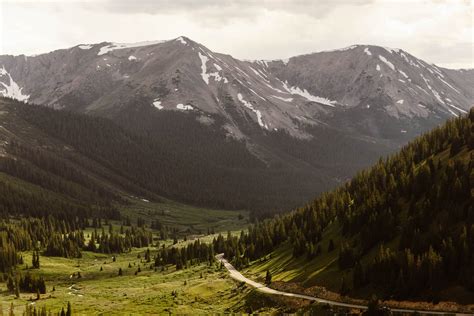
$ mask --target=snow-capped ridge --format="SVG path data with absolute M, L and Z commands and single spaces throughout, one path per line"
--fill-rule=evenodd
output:
M 0 70 L 0 95 L 13 95 L 17 98 L 43 104 L 57 103 L 82 102 L 85 108 L 97 107 L 100 111 L 107 111 L 108 103 L 115 98 L 123 98 L 128 102 L 129 97 L 117 92 L 127 88 L 134 94 L 143 95 L 150 109 L 157 113 L 164 111 L 188 111 L 221 116 L 227 126 L 231 126 L 228 130 L 245 137 L 245 129 L 241 129 L 243 120 L 234 120 L 234 116 L 244 115 L 250 123 L 268 130 L 286 130 L 294 137 L 305 137 L 309 135 L 301 124 L 317 125 L 325 123 L 324 118 L 361 106 L 365 111 L 360 115 L 372 115 L 375 109 L 397 119 L 433 116 L 443 118 L 468 109 L 474 98 L 468 89 L 472 74 L 452 71 L 423 61 L 402 50 L 370 45 L 355 45 L 277 60 L 263 60 L 243 61 L 227 54 L 215 53 L 204 46 L 181 35 L 168 41 L 152 41 L 126 44 L 122 43 L 103 42 L 98 44 L 83 44 L 42 56 L 36 60 L 25 57 L 18 58 L 18 64 L 10 64 L 10 56 L 0 60 L 0 67 L 4 63 L 16 81 L 29 85 L 22 90 L 9 76 L 4 68 Z M 43 78 L 49 76 L 48 69 L 39 66 L 44 63 L 51 66 L 52 79 L 46 78 L 46 85 L 31 77 L 30 72 L 39 72 Z M 78 92 L 78 100 L 70 100 L 64 96 Z M 229 113 L 232 96 L 236 112 Z M 69 67 L 79 62 L 85 67 Z M 23 90 L 27 91 L 32 97 L 27 96 Z M 108 87 L 119 87 L 112 91 Z M 61 78 L 64 68 L 66 73 Z M 427 107 L 417 106 L 421 103 Z
M 360 46 L 357 44 L 353 45 L 352 45 L 345 47 L 336 49 L 326 50 L 320 51 L 315 53 L 322 53 L 335 52 L 339 52 L 351 50 L 356 48 Z
M 100 56 L 108 53 L 115 50 L 123 49 L 140 47 L 145 46 L 149 46 L 163 43 L 168 41 L 158 40 L 160 41 L 147 41 L 132 43 L 109 43 L 101 47 L 97 55 Z
M 183 44 L 183 45 L 187 45 L 188 43 L 183 36 L 181 36 L 175 39 L 175 40 Z
M 83 50 L 88 50 L 92 48 L 94 46 L 91 44 L 80 44 L 82 45 L 78 45 L 77 47 Z

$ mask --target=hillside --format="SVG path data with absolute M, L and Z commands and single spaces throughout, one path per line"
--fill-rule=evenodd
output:
M 275 287 L 292 288 L 309 293 L 323 295 L 322 285 L 331 291 L 354 297 L 369 297 L 373 292 L 383 298 L 419 300 L 434 302 L 441 300 L 455 301 L 464 304 L 471 304 L 474 293 L 474 208 L 473 182 L 474 146 L 474 109 L 468 115 L 450 120 L 442 126 L 414 140 L 398 153 L 380 161 L 371 168 L 357 174 L 353 179 L 337 189 L 325 194 L 291 213 L 259 223 L 239 238 L 231 238 L 219 246 L 233 262 L 258 279 L 264 278 L 267 269 L 272 274 Z
M 194 115 L 184 115 L 170 111 L 158 117 L 151 113 L 139 117 L 129 116 L 128 124 L 140 119 L 144 126 L 150 126 L 150 130 L 133 131 L 122 127 L 108 119 L 29 105 L 2 98 L 5 143 L 3 149 L 13 156 L 22 156 L 28 160 L 35 159 L 27 164 L 21 163 L 22 171 L 14 169 L 9 172 L 23 172 L 28 181 L 34 181 L 27 168 L 40 164 L 56 177 L 77 181 L 73 172 L 58 169 L 63 162 L 51 163 L 58 160 L 55 156 L 59 150 L 59 157 L 66 155 L 68 159 L 75 159 L 74 164 L 82 163 L 83 173 L 97 174 L 132 194 L 159 200 L 159 196 L 200 206 L 231 209 L 250 209 L 260 212 L 291 207 L 310 194 L 312 186 L 326 187 L 334 183 L 334 176 L 341 178 L 363 165 L 363 161 L 376 156 L 378 151 L 372 150 L 369 142 L 352 138 L 334 131 L 320 129 L 321 141 L 310 140 L 293 143 L 288 141 L 289 136 L 282 132 L 260 141 L 262 148 L 266 148 L 270 161 L 254 153 L 242 141 L 225 137 L 213 128 L 200 124 Z M 323 150 L 329 144 L 323 135 L 332 135 L 331 143 L 347 148 L 337 156 L 330 155 Z M 91 190 L 98 192 L 105 198 L 106 185 L 81 178 L 81 186 L 96 184 Z M 344 153 L 357 153 L 362 147 L 365 152 L 348 165 L 343 165 Z M 96 195 L 84 192 L 77 199 L 87 200 Z M 9 168 L 12 161 L 5 159 L 4 168 Z M 71 186 L 55 183 L 62 188 Z M 13 142 L 18 138 L 22 139 L 17 143 Z M 64 166 L 69 170 L 75 167 Z
M 209 229 L 221 230 L 224 225 L 231 228 L 245 226 L 247 211 L 224 211 L 220 209 L 207 209 L 184 204 L 166 198 L 167 192 L 150 183 L 150 176 L 158 177 L 155 172 L 145 177 L 139 166 L 147 167 L 149 163 L 157 162 L 150 157 L 163 161 L 163 155 L 158 152 L 150 152 L 148 148 L 154 145 L 145 139 L 132 135 L 108 120 L 81 115 L 55 111 L 41 107 L 28 105 L 11 99 L 0 98 L 0 199 L 0 215 L 5 216 L 30 216 L 41 218 L 51 216 L 72 224 L 78 217 L 81 222 L 93 218 L 121 220 L 129 217 L 134 221 L 141 218 L 148 226 L 155 220 L 168 227 L 193 234 L 205 232 Z M 237 220 L 238 214 L 242 214 L 242 220 Z
M 145 170 L 132 170 L 135 182 L 153 174 L 153 180 L 147 179 L 146 189 L 181 201 L 209 207 L 244 208 L 267 212 L 279 211 L 300 205 L 315 195 L 332 189 L 351 178 L 358 171 L 375 163 L 378 157 L 393 153 L 413 138 L 453 117 L 466 113 L 473 104 L 472 71 L 448 70 L 428 63 L 402 50 L 369 45 L 356 45 L 343 49 L 291 57 L 287 60 L 243 61 L 226 54 L 215 52 L 189 38 L 181 37 L 170 40 L 127 44 L 106 42 L 94 44 L 84 44 L 35 56 L 0 56 L 0 94 L 47 107 L 109 119 L 129 133 L 154 144 L 159 150 Z M 55 136 L 58 130 L 49 130 Z

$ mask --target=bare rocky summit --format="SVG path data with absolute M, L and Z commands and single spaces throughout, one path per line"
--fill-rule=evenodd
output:
M 247 137 L 242 121 L 256 125 L 268 132 L 284 129 L 295 137 L 311 137 L 305 126 L 333 123 L 348 115 L 364 120 L 383 115 L 384 121 L 392 119 L 395 125 L 407 126 L 397 132 L 417 134 L 426 126 L 467 112 L 474 102 L 474 74 L 472 70 L 448 70 L 421 60 L 402 50 L 366 45 L 355 45 L 342 49 L 315 53 L 293 57 L 286 60 L 260 61 L 242 61 L 227 55 L 214 52 L 184 36 L 173 40 L 129 44 L 107 43 L 81 45 L 36 56 L 0 56 L 0 78 L 3 88 L 0 93 L 18 99 L 57 108 L 95 114 L 112 118 L 133 108 L 138 99 L 159 111 L 195 112 L 201 116 L 216 115 L 222 118 L 228 134 L 238 138 Z M 375 130 L 381 127 L 376 125 L 371 136 L 379 136 Z M 202 122 L 209 123 L 213 120 L 201 118 Z

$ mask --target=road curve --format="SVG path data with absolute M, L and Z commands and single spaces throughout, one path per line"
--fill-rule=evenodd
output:
M 262 293 L 292 297 L 310 300 L 313 301 L 334 306 L 358 309 L 362 309 L 363 310 L 367 309 L 367 305 L 362 305 L 352 304 L 329 300 L 321 298 L 300 294 L 285 292 L 272 289 L 264 285 L 249 279 L 241 274 L 235 267 L 224 258 L 224 254 L 219 254 L 215 256 L 217 260 L 222 263 L 229 272 L 231 277 L 236 280 L 240 282 L 244 282 L 249 285 L 255 288 Z M 449 312 L 435 311 L 417 310 L 394 308 L 390 308 L 391 312 L 411 313 L 418 312 L 419 314 L 430 315 L 474 315 L 474 314 L 464 314 Z

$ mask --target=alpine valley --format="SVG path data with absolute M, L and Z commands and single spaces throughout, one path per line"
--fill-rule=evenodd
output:
M 34 315 L 60 312 L 64 314 L 165 314 L 266 313 L 295 312 L 312 315 L 359 313 L 374 315 L 474 311 L 474 108 L 474 70 L 441 68 L 399 49 L 368 45 L 359 45 L 296 56 L 283 60 L 240 60 L 226 54 L 215 52 L 185 36 L 170 40 L 127 44 L 108 42 L 85 44 L 34 56 L 0 55 L 0 296 L 0 313 Z

